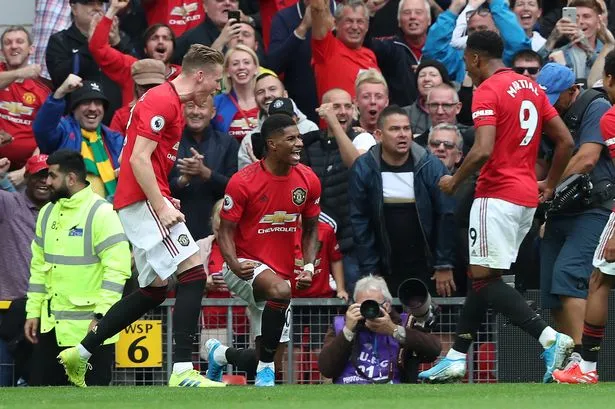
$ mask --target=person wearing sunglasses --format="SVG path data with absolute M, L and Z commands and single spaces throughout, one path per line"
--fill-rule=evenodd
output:
M 537 52 L 527 49 L 529 50 L 523 50 L 517 53 L 513 58 L 512 65 L 512 69 L 517 73 L 528 77 L 535 81 L 536 81 L 539 71 L 543 64 L 543 61 L 541 57 Z
M 428 139 L 428 147 L 430 152 L 435 156 L 439 158 L 452 175 L 457 166 L 461 161 L 463 156 L 463 139 L 459 130 L 454 124 L 442 123 L 431 128 Z

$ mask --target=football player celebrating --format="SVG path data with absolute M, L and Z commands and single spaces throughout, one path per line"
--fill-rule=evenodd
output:
M 260 130 L 266 144 L 266 158 L 244 168 L 232 176 L 227 186 L 221 216 L 219 243 L 225 262 L 223 275 L 229 289 L 248 302 L 252 328 L 257 337 L 258 366 L 256 372 L 255 386 L 273 386 L 275 379 L 274 357 L 279 343 L 288 341 L 288 313 L 291 296 L 291 285 L 307 289 L 311 284 L 317 247 L 319 206 L 321 188 L 319 179 L 309 167 L 299 164 L 300 154 L 303 144 L 299 130 L 292 118 L 286 115 L 274 114 L 266 119 Z M 210 348 L 208 378 L 218 380 L 222 377 L 222 365 L 217 365 L 212 357 L 220 343 Z M 295 247 L 301 245 L 304 263 L 302 273 L 295 276 Z
M 464 377 L 466 368 L 466 355 L 488 306 L 505 315 L 514 323 L 539 341 L 545 350 L 544 354 L 546 369 L 543 381 L 551 382 L 553 370 L 561 366 L 574 347 L 573 339 L 555 331 L 529 307 L 520 293 L 502 281 L 501 276 L 516 259 L 520 244 L 530 228 L 539 200 L 549 200 L 570 158 L 573 146 L 572 137 L 545 94 L 535 82 L 505 67 L 502 61 L 503 45 L 500 35 L 491 31 L 478 31 L 468 37 L 464 58 L 470 77 L 477 86 L 473 99 L 472 114 L 476 131 L 475 143 L 459 169 L 453 176 L 442 176 L 439 187 L 446 193 L 452 194 L 465 178 L 480 170 L 470 216 L 469 233 L 470 273 L 473 281 L 458 323 L 454 344 L 445 358 L 432 368 L 419 374 L 420 379 L 439 381 Z M 547 179 L 536 184 L 535 167 L 542 129 L 555 144 L 553 160 Z
M 594 269 L 589 282 L 589 290 L 583 328 L 581 362 L 572 362 L 563 370 L 555 370 L 552 377 L 558 382 L 575 384 L 582 383 L 594 384 L 598 382 L 597 364 L 598 356 L 604 335 L 608 312 L 608 298 L 611 289 L 615 287 L 615 215 L 612 211 L 608 222 L 602 233 L 599 244 L 595 251 L 593 263 Z M 602 136 L 605 141 L 612 159 L 615 159 L 615 105 L 600 119 L 600 125 Z M 615 51 L 610 51 L 605 58 L 603 81 L 603 86 L 612 102 L 615 102 Z
M 201 301 L 206 281 L 206 274 L 198 253 L 199 249 L 187 228 L 177 200 L 171 197 L 168 178 L 175 161 L 183 127 L 182 104 L 192 101 L 199 105 L 203 104 L 211 94 L 220 89 L 223 58 L 219 52 L 205 46 L 197 44 L 192 46 L 183 58 L 181 74 L 173 80 L 152 88 L 140 98 L 133 108 L 127 127 L 127 135 L 120 175 L 114 202 L 127 237 L 132 245 L 140 288 L 114 305 L 105 316 L 95 317 L 99 321 L 78 346 L 62 351 L 58 357 L 64 366 L 70 381 L 78 386 L 86 386 L 84 378 L 91 352 L 103 342 L 164 301 L 166 297 L 168 277 L 177 272 L 178 281 L 176 301 L 173 313 L 173 328 L 175 343 L 173 372 L 169 380 L 169 387 L 194 387 L 225 386 L 225 384 L 208 380 L 193 368 L 191 356 L 195 330 L 201 309 Z M 110 290 L 122 292 L 122 288 L 112 288 Z

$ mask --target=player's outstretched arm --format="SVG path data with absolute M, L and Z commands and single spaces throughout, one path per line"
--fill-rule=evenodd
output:
M 493 151 L 495 143 L 496 133 L 496 127 L 492 125 L 485 125 L 477 128 L 475 134 L 475 139 L 474 144 L 467 156 L 463 161 L 461 166 L 458 170 L 452 177 L 452 182 L 455 190 L 465 179 L 474 174 L 487 162 Z
M 555 147 L 552 163 L 546 178 L 545 183 L 547 188 L 553 191 L 561 179 L 566 176 L 564 172 L 568 173 L 567 169 L 574 147 L 574 142 L 568 129 L 560 117 L 557 116 L 544 123 L 543 129 L 548 138 L 552 141 Z M 601 145 L 595 144 L 601 149 Z

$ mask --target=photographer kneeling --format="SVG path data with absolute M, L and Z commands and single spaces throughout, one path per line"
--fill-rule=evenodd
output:
M 383 278 L 370 275 L 359 280 L 356 284 L 353 298 L 356 302 L 349 306 L 345 316 L 337 316 L 325 337 L 324 345 L 320 353 L 318 363 L 321 374 L 328 378 L 332 378 L 334 383 L 346 384 L 391 383 L 416 383 L 419 363 L 434 361 L 442 351 L 438 338 L 430 334 L 429 326 L 411 316 L 401 315 L 392 309 L 392 296 Z M 376 302 L 380 308 L 380 317 L 374 307 Z M 375 301 L 370 304 L 368 300 Z M 365 315 L 373 317 L 368 319 Z

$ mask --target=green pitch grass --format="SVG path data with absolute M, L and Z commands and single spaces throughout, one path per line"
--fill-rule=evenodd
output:
M 501 384 L 485 384 L 475 385 L 459 384 L 437 385 L 382 385 L 348 386 L 327 385 L 317 386 L 283 386 L 261 389 L 244 386 L 229 387 L 222 389 L 185 389 L 161 387 L 92 387 L 85 389 L 67 387 L 45 388 L 0 388 L 0 409 L 28 409 L 32 408 L 59 409 L 131 409 L 135 408 L 154 409 L 235 409 L 369 409 L 415 409 L 438 408 L 444 409 L 517 408 L 521 409 L 580 408 L 615 408 L 615 383 L 604 383 L 592 386 L 581 385 Z

